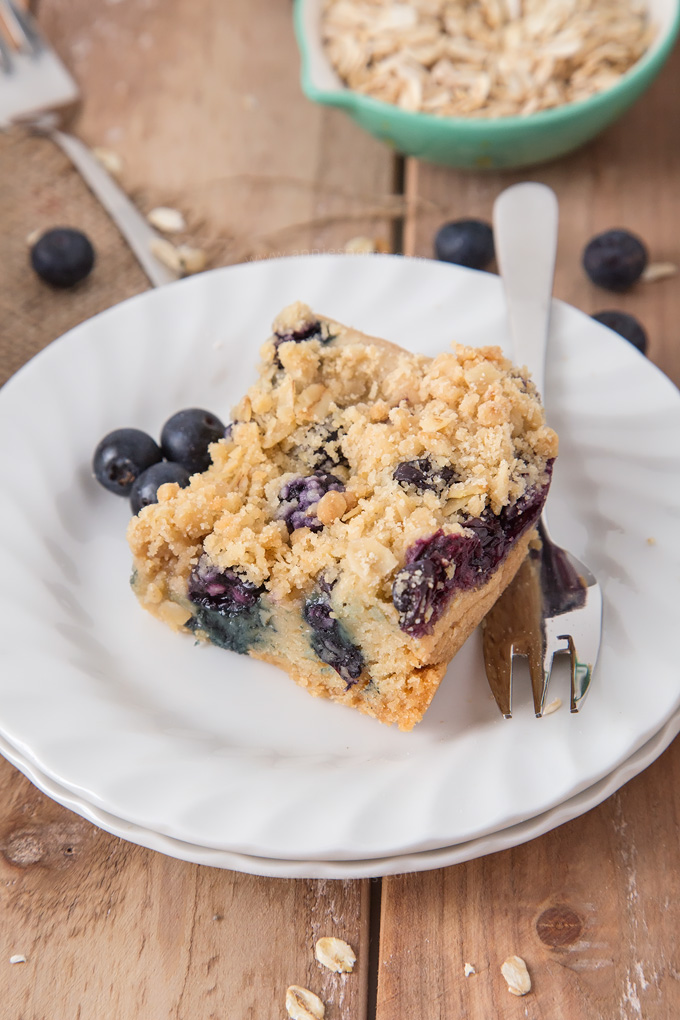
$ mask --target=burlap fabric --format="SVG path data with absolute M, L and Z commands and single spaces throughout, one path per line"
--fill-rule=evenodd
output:
M 21 129 L 0 133 L 0 385 L 31 357 L 78 323 L 130 296 L 147 289 L 150 285 L 118 231 L 68 160 L 49 139 L 29 135 Z M 43 231 L 56 226 L 69 226 L 83 230 L 93 243 L 97 256 L 95 266 L 89 277 L 73 288 L 62 290 L 52 288 L 37 277 L 30 265 L 27 238 L 33 231 Z

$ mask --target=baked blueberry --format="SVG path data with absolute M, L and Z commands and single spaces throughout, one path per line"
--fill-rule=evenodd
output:
M 592 318 L 611 329 L 623 337 L 644 354 L 647 349 L 648 340 L 646 332 L 640 322 L 633 316 L 625 312 L 614 310 L 609 310 L 594 314 Z
M 332 667 L 346 682 L 348 689 L 358 680 L 364 668 L 364 659 L 360 648 L 352 642 L 344 627 L 332 614 L 330 603 L 319 597 L 313 597 L 304 604 L 303 617 L 312 630 L 310 643 L 314 651 L 321 660 Z
M 141 473 L 133 484 L 130 494 L 130 500 L 133 514 L 137 514 L 146 506 L 158 501 L 157 492 L 161 485 L 170 482 L 176 482 L 182 489 L 188 485 L 190 478 L 190 473 L 182 465 L 167 461 L 162 461 L 151 466 Z
M 488 223 L 477 219 L 463 219 L 445 223 L 437 232 L 434 243 L 436 259 L 476 269 L 485 269 L 493 260 L 495 252 L 492 228 Z
M 323 526 L 316 516 L 307 512 L 316 503 L 329 491 L 344 491 L 345 486 L 339 478 L 332 474 L 318 471 L 311 475 L 293 478 L 282 487 L 279 496 L 282 505 L 276 517 L 285 521 L 289 532 L 305 527 L 315 532 L 321 531 Z
M 417 638 L 429 633 L 446 608 L 453 592 L 474 589 L 484 582 L 502 561 L 512 544 L 537 520 L 549 489 L 547 484 L 539 489 L 531 489 L 513 505 L 505 506 L 498 516 L 487 510 L 479 518 L 470 518 L 462 523 L 467 533 L 445 534 L 441 529 L 429 538 L 418 540 L 407 551 L 404 566 L 396 574 L 392 588 L 393 603 L 399 615 L 399 628 Z M 553 464 L 549 462 L 546 470 L 549 475 Z
M 96 447 L 93 459 L 93 470 L 96 478 L 107 490 L 123 496 L 129 495 L 133 484 L 140 474 L 152 465 L 162 460 L 162 451 L 150 435 L 140 430 L 133 428 L 121 428 L 113 431 L 105 436 Z
M 624 229 L 613 229 L 597 235 L 589 241 L 583 252 L 582 263 L 586 273 L 592 282 L 605 289 L 618 292 L 627 290 L 640 278 L 648 262 L 648 254 L 644 243 L 635 235 Z
M 304 441 L 295 446 L 290 452 L 295 459 L 313 471 L 331 472 L 339 466 L 349 467 L 348 461 L 343 453 L 341 444 L 344 435 L 328 421 L 313 423 L 305 430 Z
M 298 343 L 313 339 L 322 339 L 322 335 L 321 324 L 317 321 L 312 321 L 299 330 L 291 330 L 284 332 L 276 332 L 274 339 L 274 344 L 277 349 L 282 343 L 289 342 L 293 342 Z
M 60 227 L 48 230 L 35 243 L 30 252 L 31 263 L 36 273 L 45 281 L 55 287 L 68 288 L 86 278 L 92 270 L 95 260 L 94 248 L 85 234 L 73 228 Z
M 277 352 L 275 356 L 275 361 L 279 368 L 283 367 L 277 353 L 281 344 L 288 342 L 298 343 L 314 339 L 326 344 L 332 340 L 333 336 L 324 335 L 320 321 L 312 321 L 299 330 L 291 330 L 284 332 L 277 331 L 274 335 L 274 345 Z
M 206 410 L 198 408 L 189 408 L 177 412 L 166 421 L 161 432 L 161 448 L 165 457 L 169 460 L 181 465 L 191 474 L 206 470 L 211 462 L 209 445 L 225 437 L 225 426 L 217 416 Z
M 194 615 L 185 626 L 193 632 L 202 631 L 215 645 L 242 654 L 247 654 L 251 648 L 261 642 L 265 630 L 261 616 L 259 600 L 265 589 L 263 585 L 257 586 L 236 570 L 231 568 L 221 571 L 204 554 L 191 572 L 188 589 L 189 598 L 194 606 Z
M 229 615 L 238 615 L 253 607 L 264 590 L 264 586 L 257 586 L 233 569 L 221 571 L 209 561 L 208 557 L 203 555 L 191 572 L 188 589 L 190 600 L 207 608 Z
M 404 489 L 413 488 L 420 492 L 433 491 L 439 495 L 452 483 L 456 476 L 454 469 L 447 464 L 441 467 L 433 466 L 429 456 L 413 460 L 401 462 L 396 468 L 392 477 L 401 484 Z

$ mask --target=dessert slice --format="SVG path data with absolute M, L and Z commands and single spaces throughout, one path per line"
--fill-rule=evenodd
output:
M 159 500 L 131 520 L 128 536 L 134 559 L 133 589 L 144 607 L 178 630 L 280 666 L 312 694 L 329 697 L 407 731 L 423 717 L 451 659 L 513 577 L 523 559 L 547 493 L 558 438 L 545 424 L 541 401 L 525 372 L 511 365 L 496 347 L 477 349 L 460 346 L 429 359 L 321 317 L 299 302 L 281 312 L 262 351 L 260 378 L 235 409 L 225 438 L 211 445 L 212 465 L 183 488 L 168 483 L 159 490 Z

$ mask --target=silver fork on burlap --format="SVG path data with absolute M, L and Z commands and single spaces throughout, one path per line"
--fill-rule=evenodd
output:
M 595 577 L 573 554 L 557 546 L 550 538 L 544 512 L 538 524 L 539 543 L 534 543 L 512 584 L 508 587 L 482 623 L 483 650 L 487 677 L 500 711 L 508 719 L 512 714 L 512 687 L 513 661 L 518 655 L 528 659 L 535 715 L 543 716 L 554 657 L 564 652 L 569 655 L 571 668 L 571 712 L 578 712 L 590 687 L 601 640 L 602 616 L 602 591 Z M 555 194 L 545 184 L 525 183 L 510 187 L 499 196 L 494 207 L 494 235 L 497 260 L 504 285 L 514 362 L 527 367 L 540 393 L 544 396 L 544 376 L 558 229 L 558 206 Z
M 85 182 L 111 217 L 132 250 L 153 286 L 159 286 L 177 279 L 177 275 L 156 259 L 151 250 L 152 242 L 159 241 L 160 237 L 87 147 L 73 135 L 60 130 L 60 123 L 64 113 L 80 98 L 77 85 L 57 55 L 41 33 L 29 12 L 13 0 L 0 0 L 0 128 L 12 124 L 23 124 L 48 137 L 67 155 Z

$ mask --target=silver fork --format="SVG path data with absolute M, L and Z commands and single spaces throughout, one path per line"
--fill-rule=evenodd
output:
M 552 543 L 544 513 L 539 522 L 540 549 L 531 550 L 517 575 L 482 623 L 483 649 L 488 682 L 503 716 L 512 716 L 512 659 L 519 654 L 528 658 L 535 714 L 542 717 L 555 654 L 567 652 L 571 666 L 571 712 L 579 711 L 591 683 L 601 641 L 602 595 L 600 586 L 590 570 L 572 554 Z M 510 187 L 499 196 L 494 206 L 494 234 L 497 258 L 505 290 L 514 361 L 527 367 L 540 393 L 544 395 L 544 374 L 558 229 L 558 206 L 555 194 L 545 184 L 525 183 Z
M 40 32 L 29 13 L 12 0 L 0 0 L 0 128 L 5 124 L 22 123 L 47 136 L 64 151 L 112 219 L 129 245 L 152 284 L 158 286 L 177 280 L 177 275 L 157 260 L 151 251 L 151 244 L 160 237 L 87 147 L 78 138 L 59 130 L 60 114 L 66 108 L 73 105 L 79 96 L 77 85 Z

